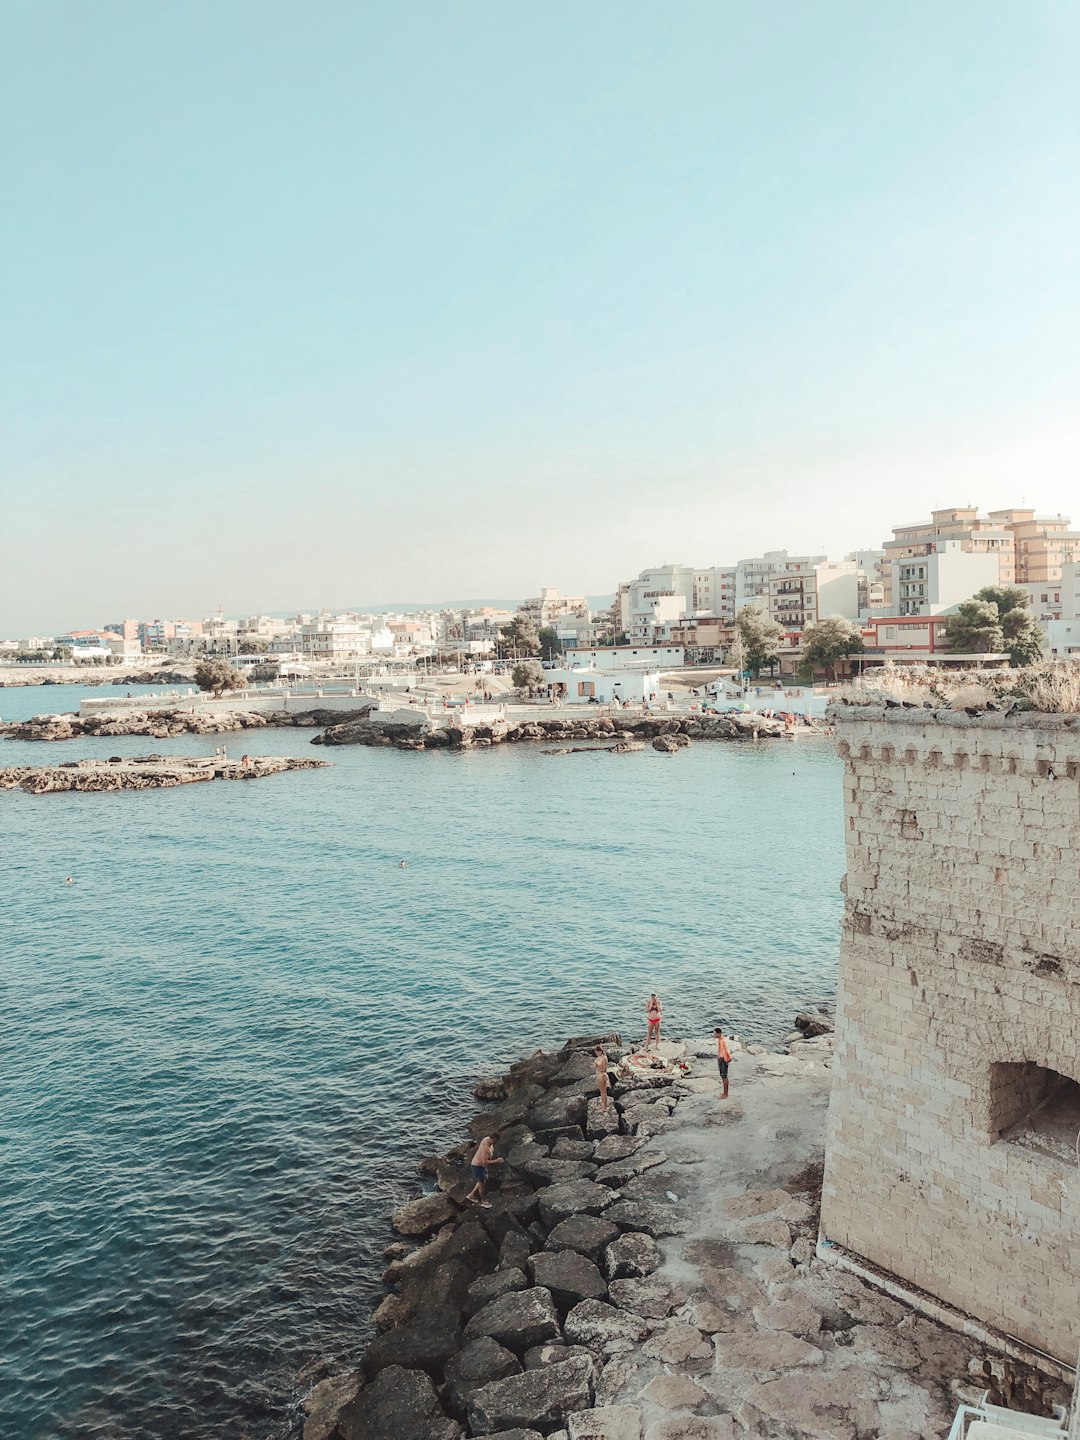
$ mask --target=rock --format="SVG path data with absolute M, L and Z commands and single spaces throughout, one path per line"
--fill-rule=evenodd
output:
M 768 1245 L 785 1250 L 790 1250 L 792 1241 L 790 1229 L 782 1220 L 754 1220 L 745 1225 L 743 1233 L 747 1243 Z
M 776 1188 L 767 1190 L 748 1190 L 730 1197 L 723 1202 L 721 1208 L 724 1214 L 737 1218 L 754 1217 L 776 1212 L 786 1206 L 791 1199 L 791 1195 L 783 1189 Z
M 617 1226 L 602 1217 L 574 1214 L 557 1224 L 547 1237 L 545 1248 L 551 1250 L 573 1250 L 596 1261 L 605 1248 L 618 1238 L 620 1232 Z
M 598 1216 L 611 1205 L 615 1197 L 614 1193 L 606 1187 L 587 1181 L 577 1181 L 571 1183 L 554 1185 L 542 1191 L 538 1197 L 540 1214 L 544 1224 L 552 1228 L 571 1216 L 578 1215 Z
M 528 1235 L 522 1232 L 510 1232 L 506 1235 L 499 1250 L 498 1269 L 523 1269 L 532 1250 L 532 1243 Z
M 524 1174 L 537 1185 L 546 1186 L 557 1184 L 567 1184 L 578 1180 L 591 1179 L 597 1168 L 592 1162 L 539 1157 L 528 1160 L 521 1168 Z
M 664 734 L 654 738 L 651 743 L 653 749 L 663 753 L 672 754 L 689 745 L 689 741 L 686 736 L 679 734 Z
M 821 1350 L 805 1341 L 781 1332 L 760 1332 L 753 1330 L 740 1330 L 714 1335 L 717 1371 L 722 1374 L 735 1369 L 745 1369 L 758 1374 L 768 1374 L 821 1363 L 823 1355 Z
M 806 1301 L 773 1301 L 753 1307 L 753 1316 L 755 1324 L 759 1330 L 781 1330 L 807 1338 L 811 1338 L 819 1333 L 822 1327 L 822 1314 Z
M 403 1323 L 411 1317 L 414 1308 L 402 1295 L 390 1294 L 385 1296 L 373 1314 L 372 1322 L 377 1332 L 383 1332 Z
M 539 1429 L 542 1435 L 565 1423 L 569 1415 L 587 1408 L 592 1403 L 596 1374 L 596 1363 L 579 1355 L 558 1364 L 552 1364 L 492 1382 L 473 1392 L 468 1405 L 468 1419 L 473 1436 L 490 1436 L 515 1427 Z M 404 1427 L 394 1440 L 405 1440 L 406 1436 L 423 1436 L 423 1429 L 410 1430 Z
M 552 1341 L 541 1346 L 535 1347 L 525 1354 L 525 1369 L 534 1369 L 550 1364 L 559 1364 L 576 1357 L 584 1357 L 596 1364 L 596 1357 L 592 1351 L 580 1346 L 567 1345 L 564 1341 Z
M 645 1440 L 733 1440 L 734 1426 L 731 1414 L 711 1417 L 699 1416 L 674 1416 L 666 1418 L 651 1426 L 646 1433 Z
M 609 1405 L 570 1415 L 568 1421 L 568 1440 L 642 1440 L 642 1412 L 635 1406 Z
M 515 1428 L 511 1430 L 501 1430 L 489 1440 L 545 1440 L 540 1432 L 532 1429 Z
M 648 1333 L 649 1327 L 640 1317 L 597 1300 L 586 1300 L 573 1308 L 568 1315 L 563 1330 L 568 1343 L 581 1345 L 609 1356 L 631 1351 Z
M 598 1164 L 627 1159 L 643 1146 L 644 1140 L 629 1135 L 612 1134 L 599 1141 L 594 1147 L 593 1158 Z
M 666 1374 L 655 1377 L 647 1386 L 639 1398 L 645 1402 L 664 1410 L 697 1411 L 714 1400 L 710 1393 L 689 1376 L 674 1374 Z
M 593 1142 L 586 1140 L 577 1140 L 565 1138 L 560 1138 L 556 1143 L 552 1151 L 552 1158 L 566 1160 L 591 1161 L 594 1147 Z
M 464 1312 L 468 1318 L 492 1301 L 506 1294 L 526 1289 L 529 1283 L 525 1275 L 520 1268 L 505 1268 L 478 1277 L 469 1287 Z
M 552 1088 L 560 1087 L 570 1083 L 588 1081 L 595 1085 L 596 1076 L 593 1053 L 577 1048 L 561 1066 L 550 1081 Z
M 460 1440 L 461 1430 L 457 1422 L 447 1417 L 440 1407 L 432 1380 L 423 1372 L 390 1365 L 339 1412 L 338 1430 L 343 1440 L 401 1440 L 407 1436 L 423 1436 L 425 1440 Z
M 833 1033 L 835 1027 L 830 1019 L 822 1014 L 799 1013 L 795 1019 L 795 1027 L 801 1034 L 803 1038 L 812 1038 Z
M 361 1364 L 362 1373 L 369 1378 L 388 1368 L 425 1371 L 439 1379 L 446 1363 L 459 1347 L 460 1321 L 458 1311 L 439 1302 L 419 1311 L 408 1321 L 376 1337 L 365 1352 Z
M 792 1260 L 798 1264 L 806 1264 L 814 1257 L 815 1247 L 809 1237 L 801 1236 L 793 1242 L 790 1253 Z
M 303 1433 L 303 1440 L 330 1440 L 336 1431 L 339 1412 L 357 1397 L 363 1381 L 357 1372 L 347 1374 L 330 1377 L 318 1383 L 304 1399 L 303 1406 L 306 1416 Z
M 518 1354 L 523 1354 L 527 1349 L 560 1335 L 558 1318 L 551 1294 L 540 1286 L 504 1295 L 488 1304 L 469 1320 L 464 1332 L 467 1340 L 487 1334 Z
M 392 1261 L 383 1272 L 382 1279 L 384 1284 L 389 1285 L 397 1284 L 412 1276 L 434 1268 L 443 1257 L 453 1232 L 448 1226 L 445 1231 L 418 1247 L 412 1250 L 400 1259 Z
M 597 1299 L 607 1296 L 607 1285 L 596 1266 L 591 1260 L 572 1249 L 546 1250 L 532 1256 L 528 1263 L 534 1283 L 549 1290 L 560 1310 L 566 1310 L 584 1299 Z
M 460 1213 L 459 1208 L 446 1194 L 440 1192 L 413 1200 L 394 1211 L 391 1224 L 398 1233 L 411 1236 L 427 1235 L 453 1219 Z
M 506 1078 L 500 1076 L 481 1079 L 473 1088 L 473 1096 L 478 1100 L 484 1103 L 497 1103 L 505 1100 L 508 1094 Z
M 593 1177 L 595 1182 L 617 1188 L 625 1186 L 636 1176 L 655 1166 L 665 1163 L 668 1157 L 663 1151 L 651 1151 L 641 1150 L 638 1154 L 602 1166 Z
M 452 1413 L 459 1419 L 464 1420 L 467 1412 L 468 1399 L 473 1391 L 492 1381 L 521 1372 L 521 1363 L 510 1351 L 489 1336 L 483 1336 L 470 1341 L 448 1363 L 445 1370 L 447 1399 Z
M 577 1131 L 577 1138 L 581 1138 L 581 1128 L 584 1124 L 587 1112 L 587 1101 L 584 1095 L 554 1093 L 547 1096 L 529 1109 L 525 1118 L 530 1129 L 536 1134 L 554 1131 Z
M 609 1100 L 609 1109 L 605 1112 L 601 1109 L 600 1097 L 594 1097 L 588 1101 L 585 1126 L 586 1136 L 591 1140 L 601 1140 L 618 1132 L 620 1123 L 615 1103 Z
M 660 1325 L 644 1344 L 643 1353 L 664 1363 L 682 1370 L 698 1366 L 706 1368 L 713 1356 L 713 1345 L 704 1338 L 699 1330 L 683 1321 L 673 1320 Z
M 620 1309 L 626 1309 L 646 1318 L 664 1319 L 687 1300 L 685 1292 L 676 1284 L 657 1275 L 653 1274 L 641 1279 L 614 1279 L 608 1287 L 610 1300 Z
M 604 1273 L 609 1281 L 624 1278 L 640 1278 L 649 1275 L 661 1265 L 663 1257 L 654 1239 L 646 1233 L 628 1232 L 607 1246 L 604 1252 Z
M 656 1238 L 678 1234 L 685 1226 L 670 1206 L 663 1207 L 646 1201 L 621 1199 L 607 1210 L 606 1217 L 625 1231 L 643 1232 Z

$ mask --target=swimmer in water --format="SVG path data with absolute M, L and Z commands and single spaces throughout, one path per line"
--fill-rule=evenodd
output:
M 399 862 L 399 869 L 403 869 L 407 868 L 407 863 L 405 859 L 401 859 Z
M 71 876 L 67 876 L 65 882 L 68 886 L 73 884 L 73 879 Z

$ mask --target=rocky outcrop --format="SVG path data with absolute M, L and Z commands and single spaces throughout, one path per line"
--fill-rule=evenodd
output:
M 150 756 L 128 760 L 116 758 L 107 761 L 82 760 L 64 762 L 58 766 L 9 767 L 0 770 L 0 788 L 19 788 L 31 794 L 70 792 L 106 792 L 163 788 L 215 780 L 251 780 L 290 771 L 325 768 L 327 762 L 281 757 L 251 757 L 246 765 L 241 760 L 227 761 L 187 757 Z
M 553 753 L 577 753 L 584 749 L 602 749 L 610 753 L 625 753 L 644 749 L 649 741 L 658 749 L 671 754 L 689 744 L 691 739 L 712 740 L 754 740 L 783 738 L 789 733 L 781 720 L 750 712 L 730 712 L 721 714 L 679 716 L 618 714 L 611 716 L 527 720 L 515 723 L 508 721 L 432 728 L 426 716 L 418 714 L 413 723 L 371 717 L 340 720 L 328 726 L 324 733 L 313 738 L 312 744 L 387 746 L 412 750 L 481 748 L 498 744 L 533 742 L 589 742 L 556 747 Z
M 37 715 L 26 721 L 0 726 L 0 734 L 14 739 L 36 741 L 63 741 L 85 737 L 111 738 L 133 736 L 167 739 L 189 734 L 220 734 L 275 727 L 319 727 L 342 721 L 342 712 L 316 708 L 300 712 L 253 711 L 239 707 L 225 711 L 205 711 L 196 703 L 161 705 L 122 713 L 83 715 L 71 713 Z M 366 713 L 372 702 L 358 702 L 357 717 Z

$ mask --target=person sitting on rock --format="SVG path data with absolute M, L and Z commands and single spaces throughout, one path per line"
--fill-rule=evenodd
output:
M 492 1208 L 485 1198 L 488 1170 L 491 1166 L 504 1164 L 504 1159 L 494 1157 L 495 1136 L 488 1135 L 483 1138 L 471 1162 L 472 1175 L 475 1182 L 473 1188 L 466 1197 L 467 1201 L 485 1208 Z

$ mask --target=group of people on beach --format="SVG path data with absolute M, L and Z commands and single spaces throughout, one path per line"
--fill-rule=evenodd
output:
M 485 1197 L 490 1168 L 504 1164 L 504 1159 L 495 1156 L 496 1135 L 486 1135 L 481 1141 L 471 1160 L 471 1171 L 474 1184 L 465 1200 L 485 1208 L 491 1208 Z M 650 1048 L 659 1055 L 663 1010 L 658 995 L 652 991 L 645 1006 L 647 1032 L 642 1054 L 648 1054 Z M 607 1053 L 603 1045 L 596 1045 L 594 1053 L 594 1064 L 600 1101 L 600 1112 L 606 1114 L 610 1109 L 609 1088 L 609 1063 Z M 721 1100 L 729 1099 L 729 1067 L 733 1056 L 721 1026 L 717 1025 L 713 1030 L 717 1045 L 717 1062 L 722 1087 Z

